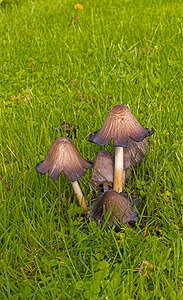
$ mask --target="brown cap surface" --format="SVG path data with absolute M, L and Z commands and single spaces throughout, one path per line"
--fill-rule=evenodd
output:
M 138 142 L 136 142 L 131 139 L 129 139 L 127 143 L 127 147 L 124 148 L 124 169 L 131 168 L 129 167 L 135 166 L 140 163 L 143 159 L 146 153 L 149 149 L 150 148 L 150 144 L 148 140 L 146 138 L 142 141 Z
M 109 152 L 105 150 L 100 150 L 95 159 L 92 171 L 92 183 L 95 188 L 99 188 L 100 186 L 104 184 L 108 186 L 109 188 L 112 187 L 113 183 L 114 164 L 112 156 Z M 124 169 L 125 175 L 125 180 L 127 180 L 130 175 L 130 169 L 126 169 L 128 168 Z
M 135 141 L 139 142 L 140 141 L 141 141 L 146 137 L 151 135 L 154 131 L 154 129 L 151 130 L 151 131 L 141 126 L 140 124 L 127 107 L 121 104 L 117 104 L 119 105 L 115 105 L 109 113 L 101 129 L 95 133 L 94 134 L 90 134 L 88 138 L 89 141 L 98 144 L 103 145 L 107 144 L 110 140 L 114 139 L 114 146 L 119 146 L 126 147 L 129 137 Z
M 102 196 L 99 196 L 97 200 L 93 203 L 92 210 L 92 216 L 96 221 L 100 221 L 100 222 L 102 226 L 105 220 L 105 216 L 108 217 L 109 215 L 109 225 L 112 226 L 115 222 L 115 221 L 126 224 L 130 224 L 133 222 L 137 221 L 138 217 L 138 215 L 135 209 L 134 209 L 130 200 L 125 193 L 118 193 L 113 190 L 109 190 L 102 194 Z
M 45 158 L 42 162 L 37 164 L 36 168 L 37 172 L 41 173 L 42 174 L 48 173 L 50 177 L 54 180 L 57 180 L 61 172 L 65 172 L 64 173 L 68 178 L 72 182 L 77 180 L 84 175 L 84 169 L 90 168 L 93 166 L 92 162 L 86 160 L 81 156 L 73 142 L 70 138 L 61 137 L 63 138 L 58 138 L 52 145 L 48 153 Z
M 95 184 L 112 183 L 113 181 L 113 161 L 112 157 L 109 152 L 105 150 L 101 150 L 97 155 L 93 166 L 92 175 L 92 182 L 97 183 Z

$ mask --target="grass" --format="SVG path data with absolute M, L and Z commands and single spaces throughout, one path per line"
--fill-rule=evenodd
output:
M 183 299 L 183 239 L 182 146 L 183 89 L 182 72 L 182 40 L 183 28 L 182 19 L 183 5 L 181 0 L 170 1 L 144 0 L 83 1 L 84 8 L 83 12 L 75 10 L 75 2 L 68 0 L 23 1 L 3 0 L 0 5 L 0 127 L 0 172 L 1 176 L 0 189 L 0 299 L 43 299 L 122 299 L 126 300 L 139 299 L 162 299 L 178 300 Z M 47 177 L 36 174 L 34 167 L 44 157 L 52 142 L 61 135 L 59 123 L 68 122 L 78 127 L 77 136 L 74 141 L 85 158 L 94 159 L 97 152 L 102 148 L 87 142 L 87 135 L 99 128 L 111 107 L 118 103 L 126 104 L 146 128 L 154 127 L 156 132 L 150 139 L 152 148 L 143 162 L 134 172 L 134 178 L 126 185 L 126 191 L 140 194 L 141 204 L 139 208 L 140 220 L 134 229 L 125 227 L 117 233 L 107 227 L 101 228 L 91 220 L 85 220 L 74 196 L 68 180 L 62 175 L 55 184 Z M 89 183 L 92 171 L 87 171 L 85 176 L 80 182 L 83 191 L 90 204 L 94 194 Z

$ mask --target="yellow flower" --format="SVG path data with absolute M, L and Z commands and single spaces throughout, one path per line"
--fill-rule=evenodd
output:
M 83 11 L 83 7 L 84 8 L 82 4 L 78 3 L 75 5 L 75 9 L 80 10 L 78 11 Z

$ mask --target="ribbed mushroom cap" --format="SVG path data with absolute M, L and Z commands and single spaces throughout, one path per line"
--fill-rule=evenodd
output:
M 108 151 L 105 150 L 101 150 L 97 155 L 93 166 L 92 175 L 92 182 L 97 185 L 107 183 L 113 183 L 113 161 L 112 157 Z
M 70 138 L 61 137 L 56 140 L 52 145 L 48 153 L 45 158 L 42 162 L 37 164 L 36 168 L 37 172 L 41 173 L 42 174 L 48 173 L 52 180 L 57 180 L 61 172 L 63 171 L 70 181 L 74 182 L 84 175 L 84 169 L 91 168 L 93 165 L 93 163 L 84 159 L 80 154 L 77 149 L 73 142 Z
M 142 141 L 136 142 L 131 139 L 129 139 L 127 143 L 127 147 L 124 148 L 124 169 L 127 169 L 140 163 L 143 159 L 146 153 L 149 149 L 150 148 L 150 144 L 148 140 L 146 138 Z
M 98 199 L 93 203 L 92 210 L 92 216 L 96 221 L 100 221 L 100 222 L 102 226 L 105 220 L 105 216 L 108 217 L 109 215 L 109 221 L 108 221 L 110 226 L 115 225 L 116 221 L 124 224 L 128 224 L 130 225 L 136 221 L 138 220 L 138 215 L 135 209 L 134 209 L 130 200 L 125 193 L 118 193 L 113 190 L 108 190 L 110 191 L 107 191 L 101 195 L 99 195 Z
M 127 145 L 124 149 L 124 166 L 123 166 L 125 171 L 129 170 L 132 167 L 134 167 L 140 163 L 143 159 L 146 153 L 150 148 L 150 144 L 148 140 L 146 138 L 142 141 L 138 142 L 136 142 L 131 139 L 128 140 Z M 114 148 L 113 151 L 112 157 L 114 158 Z M 125 176 L 129 173 L 127 172 L 126 172 Z
M 149 130 L 141 126 L 140 124 L 127 107 L 121 104 L 118 104 L 112 108 L 107 117 L 101 129 L 95 133 L 89 135 L 88 140 L 91 142 L 101 145 L 107 144 L 110 140 L 114 139 L 114 146 L 119 146 L 126 147 L 129 136 L 133 140 L 138 142 L 143 140 L 146 137 L 151 135 L 154 131 L 154 129 Z

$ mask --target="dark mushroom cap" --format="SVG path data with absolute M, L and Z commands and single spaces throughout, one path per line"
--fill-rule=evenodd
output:
M 127 145 L 124 149 L 124 163 L 123 167 L 125 171 L 127 171 L 125 175 L 126 176 L 128 177 L 129 173 L 129 169 L 132 167 L 134 167 L 140 163 L 143 159 L 146 153 L 150 148 L 150 144 L 148 140 L 146 138 L 142 141 L 138 142 L 136 142 L 129 138 Z M 112 157 L 114 158 L 115 153 L 114 152 L 114 148 L 113 151 Z
M 92 183 L 96 188 L 100 187 L 100 185 L 104 184 L 108 184 L 109 187 L 112 187 L 113 183 L 114 164 L 113 159 L 109 152 L 105 150 L 100 150 L 95 159 L 95 161 L 93 165 L 92 176 Z M 125 180 L 127 180 L 130 174 L 130 170 L 126 168 L 124 171 L 125 171 Z
M 136 142 L 131 139 L 129 139 L 127 143 L 127 147 L 124 148 L 124 169 L 127 169 L 140 163 L 143 159 L 146 153 L 149 149 L 150 148 L 150 144 L 148 140 L 146 138 L 142 141 Z
M 97 155 L 93 166 L 92 175 L 92 182 L 97 185 L 106 183 L 110 183 L 109 184 L 113 182 L 113 161 L 112 157 L 109 152 L 105 150 L 101 150 Z
M 101 145 L 107 144 L 110 140 L 114 139 L 114 146 L 125 147 L 127 146 L 127 142 L 129 137 L 133 140 L 137 142 L 142 141 L 146 137 L 151 135 L 154 131 L 154 129 L 149 130 L 141 126 L 140 124 L 127 107 L 121 104 L 118 104 L 112 108 L 107 117 L 101 129 L 95 133 L 89 135 L 88 140 L 91 142 Z
M 109 215 L 109 221 L 108 221 L 110 226 L 115 225 L 116 221 L 120 223 L 132 225 L 131 224 L 138 220 L 138 215 L 132 204 L 130 200 L 125 193 L 118 193 L 113 190 L 109 190 L 104 193 L 99 195 L 98 199 L 93 203 L 92 208 L 92 216 L 94 220 L 99 221 L 101 221 L 100 222 L 102 226 L 105 220 L 105 216 L 108 217 Z
M 91 168 L 93 165 L 93 163 L 84 159 L 80 154 L 77 149 L 73 142 L 70 138 L 61 137 L 56 140 L 52 145 L 48 153 L 43 161 L 37 164 L 36 168 L 37 172 L 41 173 L 42 174 L 48 173 L 52 180 L 57 180 L 61 172 L 63 171 L 64 173 L 68 178 L 72 182 L 77 180 L 84 175 L 84 169 Z

